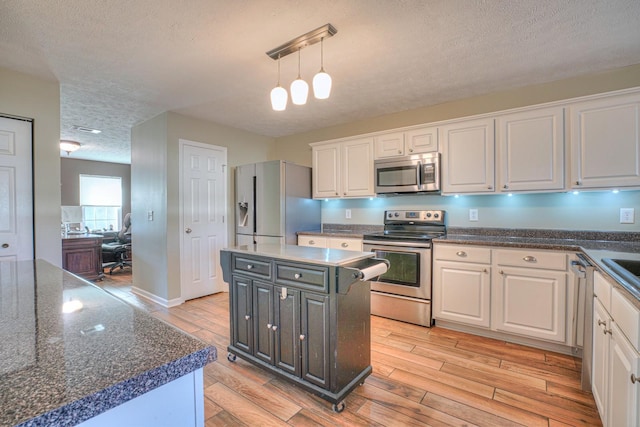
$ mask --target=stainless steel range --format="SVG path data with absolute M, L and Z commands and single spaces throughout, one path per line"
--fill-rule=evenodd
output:
M 377 258 L 387 259 L 390 263 L 390 269 L 376 280 L 371 282 L 371 314 L 425 326 L 431 326 L 431 315 L 432 239 L 445 235 L 445 211 L 437 210 L 395 210 L 385 212 L 383 232 L 364 235 L 364 250 L 375 252 Z

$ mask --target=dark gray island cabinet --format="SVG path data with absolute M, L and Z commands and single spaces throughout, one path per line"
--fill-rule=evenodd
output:
M 230 332 L 229 359 L 233 361 L 237 356 L 274 373 L 331 402 L 335 411 L 340 412 L 344 409 L 343 399 L 371 373 L 370 358 L 370 287 L 367 275 L 384 273 L 387 267 L 385 261 L 374 259 L 372 253 L 283 245 L 251 245 L 225 249 L 220 253 L 224 279 L 230 286 Z

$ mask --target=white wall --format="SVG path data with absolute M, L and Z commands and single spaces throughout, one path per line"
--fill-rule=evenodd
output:
M 35 233 L 35 256 L 60 266 L 62 262 L 60 224 L 60 208 L 61 198 L 59 148 L 60 128 L 60 97 L 59 84 L 54 81 L 46 81 L 24 74 L 0 68 L 0 113 L 34 119 L 34 136 L 34 211 Z
M 457 198 L 452 196 L 435 196 L 423 195 L 383 197 L 371 199 L 333 200 L 322 201 L 322 223 L 383 225 L 384 210 L 401 209 L 441 209 L 447 211 L 447 226 L 459 227 L 522 228 L 602 231 L 621 231 L 640 232 L 640 191 L 621 191 L 616 194 L 609 191 L 601 192 L 561 193 L 537 194 L 489 195 L 461 196 Z M 619 208 L 635 208 L 635 224 L 619 224 Z M 471 208 L 478 209 L 479 221 L 469 221 L 469 212 Z M 352 219 L 345 219 L 345 209 L 351 209 Z

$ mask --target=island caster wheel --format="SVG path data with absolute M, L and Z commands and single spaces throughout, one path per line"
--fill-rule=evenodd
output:
M 340 402 L 340 403 L 332 405 L 332 410 L 337 413 L 339 413 L 343 412 L 346 406 L 346 405 L 344 402 Z
M 227 355 L 227 357 L 228 361 L 233 362 L 235 362 L 237 357 L 236 355 L 229 352 Z

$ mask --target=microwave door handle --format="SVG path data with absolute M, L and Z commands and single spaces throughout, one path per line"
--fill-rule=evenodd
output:
M 423 189 L 423 166 L 422 162 L 418 161 L 417 166 L 417 185 L 418 191 L 422 191 Z

